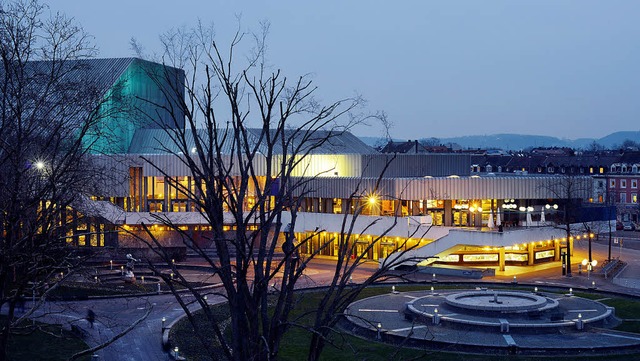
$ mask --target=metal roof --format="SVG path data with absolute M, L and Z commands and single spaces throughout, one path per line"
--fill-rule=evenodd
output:
M 302 140 L 303 136 L 299 131 L 294 129 L 284 131 L 284 138 L 289 141 L 289 149 L 298 146 L 297 141 L 305 141 L 311 148 L 303 148 L 295 153 L 302 154 L 306 149 L 312 154 L 377 154 L 377 151 L 349 132 L 336 132 L 320 130 L 313 132 L 312 139 L 306 138 Z M 179 135 L 176 130 L 168 129 L 137 129 L 129 149 L 129 154 L 179 154 L 185 151 L 191 151 L 195 144 L 192 132 L 187 129 L 184 135 L 186 141 L 184 146 L 180 147 L 176 144 L 176 140 Z M 258 152 L 266 154 L 267 150 L 265 142 L 260 140 L 262 136 L 262 129 L 256 128 L 248 128 L 249 147 L 258 146 Z M 231 154 L 235 144 L 228 140 L 221 143 L 221 154 Z M 196 134 L 199 139 L 203 140 L 203 144 L 208 144 L 208 133 L 206 129 L 197 129 Z M 272 151 L 276 154 L 282 154 L 283 150 L 277 143 Z M 222 140 L 226 132 L 222 131 L 218 137 Z M 291 153 L 290 149 L 287 153 Z

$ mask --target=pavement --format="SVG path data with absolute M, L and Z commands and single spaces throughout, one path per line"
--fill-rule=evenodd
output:
M 69 302 L 48 302 L 37 314 L 53 321 L 62 321 L 75 324 L 86 332 L 86 340 L 92 347 L 114 337 L 137 321 L 140 321 L 132 330 L 103 349 L 96 352 L 97 360 L 123 360 L 127 361 L 164 360 L 170 359 L 169 354 L 162 349 L 161 344 L 163 323 L 161 318 L 165 318 L 166 325 L 185 314 L 173 295 L 166 294 L 132 297 L 121 297 Z M 496 276 L 478 280 L 472 280 L 449 277 L 438 277 L 439 281 L 469 282 L 475 285 L 487 282 L 510 284 L 515 276 L 519 285 L 564 287 L 569 288 L 590 287 L 595 280 L 598 291 L 640 296 L 640 251 L 624 246 L 614 256 L 627 263 L 627 267 L 614 279 L 604 279 L 601 275 L 595 274 L 578 273 L 577 264 L 587 255 L 587 242 L 575 242 L 573 261 L 573 277 L 566 277 L 562 275 L 559 262 L 530 267 L 513 267 L 507 266 L 505 271 L 496 271 Z M 328 283 L 333 273 L 333 263 L 329 260 L 317 260 L 307 269 L 307 275 L 300 284 L 301 287 L 317 287 Z M 601 261 L 608 257 L 608 242 L 601 240 L 592 242 L 593 258 Z M 373 262 L 365 265 L 356 271 L 353 277 L 354 282 L 364 281 L 378 266 Z M 96 320 L 92 329 L 85 319 L 88 309 L 95 311 Z M 211 292 L 207 301 L 212 304 L 225 301 L 223 296 Z M 205 272 L 193 271 L 193 279 L 210 277 Z M 186 296 L 185 300 L 193 309 L 197 307 L 192 298 Z M 498 333 L 489 337 L 495 337 L 498 341 L 505 342 L 504 336 Z M 553 343 L 559 345 L 565 344 L 563 338 L 559 337 Z M 466 339 L 476 337 L 470 333 L 462 338 Z M 515 335 L 515 342 L 522 344 Z M 432 275 L 423 275 L 430 280 Z M 492 340 L 487 337 L 487 341 L 490 345 Z M 191 264 L 198 265 L 198 261 Z

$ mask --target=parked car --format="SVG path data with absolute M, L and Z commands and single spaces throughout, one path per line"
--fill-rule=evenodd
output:
M 623 224 L 621 222 L 617 221 L 616 224 L 616 230 L 623 230 Z
M 624 223 L 623 224 L 623 230 L 628 231 L 634 231 L 636 228 L 634 224 L 635 223 L 630 222 L 626 222 Z

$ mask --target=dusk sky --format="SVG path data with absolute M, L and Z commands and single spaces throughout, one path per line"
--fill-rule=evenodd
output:
M 193 25 L 199 20 L 215 24 L 217 41 L 227 42 L 237 27 L 236 14 L 242 14 L 242 27 L 257 29 L 260 21 L 270 21 L 269 61 L 291 76 L 312 73 L 320 100 L 327 102 L 358 93 L 367 99 L 369 111 L 384 110 L 394 125 L 390 135 L 399 139 L 514 133 L 555 136 L 561 138 L 598 138 L 616 131 L 640 129 L 640 1 L 539 0 L 533 1 L 332 1 L 216 1 L 118 0 L 100 1 L 56 0 L 50 2 L 51 9 L 71 15 L 94 37 L 102 58 L 134 56 L 128 42 L 133 36 L 150 52 L 159 51 L 158 35 L 172 28 Z M 358 136 L 381 136 L 379 126 L 354 130 Z

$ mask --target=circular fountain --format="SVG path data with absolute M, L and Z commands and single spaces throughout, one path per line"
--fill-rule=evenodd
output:
M 549 310 L 558 306 L 558 301 L 538 295 L 529 293 L 510 291 L 469 291 L 467 292 L 455 293 L 445 297 L 445 301 L 447 305 L 461 309 L 470 310 L 495 312 L 506 313 L 520 313 L 524 312 Z
M 617 324 L 613 308 L 596 301 L 576 296 L 572 293 L 554 292 L 530 292 L 519 290 L 500 289 L 494 290 L 483 288 L 460 290 L 431 290 L 400 292 L 396 288 L 390 293 L 360 300 L 350 304 L 345 313 L 352 326 L 352 332 L 395 342 L 409 342 L 421 345 L 426 344 L 436 348 L 450 347 L 469 352 L 477 352 L 481 346 L 490 352 L 537 352 L 541 350 L 552 353 L 582 352 L 597 349 L 609 350 L 621 347 L 640 347 L 640 338 L 629 338 L 609 329 Z

